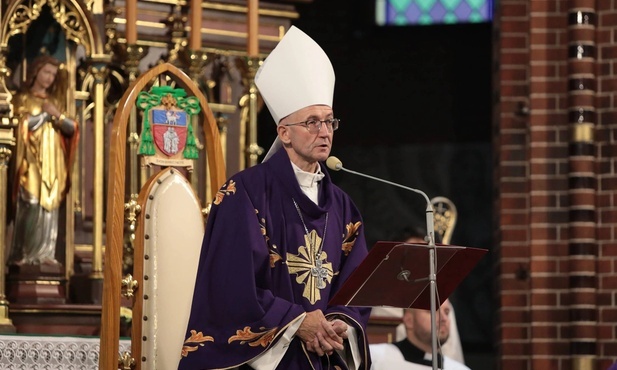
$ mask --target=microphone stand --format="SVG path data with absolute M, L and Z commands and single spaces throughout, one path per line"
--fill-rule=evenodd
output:
M 437 309 L 436 304 L 436 248 L 434 234 L 434 211 L 430 200 L 426 194 L 420 190 L 405 186 L 386 180 L 369 175 L 350 170 L 342 167 L 342 164 L 336 164 L 336 168 L 340 169 L 347 172 L 385 183 L 417 193 L 423 196 L 427 202 L 426 215 L 426 227 L 428 240 L 429 256 L 429 273 L 430 305 L 431 335 L 432 361 L 432 370 L 438 370 L 438 364 L 436 322 L 435 318 Z

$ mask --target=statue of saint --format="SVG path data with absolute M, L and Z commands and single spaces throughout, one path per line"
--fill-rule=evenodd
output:
M 59 225 L 59 210 L 70 185 L 70 175 L 73 157 L 78 139 L 78 126 L 76 121 L 66 116 L 64 112 L 66 108 L 66 79 L 59 76 L 60 64 L 53 56 L 41 55 L 32 61 L 29 67 L 27 80 L 13 100 L 15 116 L 19 119 L 19 125 L 16 132 L 17 144 L 13 198 L 16 206 L 12 242 L 8 260 L 9 264 L 25 265 L 58 264 L 55 256 Z

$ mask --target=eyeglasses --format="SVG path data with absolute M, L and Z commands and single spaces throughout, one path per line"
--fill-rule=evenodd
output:
M 299 125 L 303 126 L 307 129 L 309 133 L 314 134 L 319 133 L 323 124 L 325 124 L 328 131 L 330 133 L 338 129 L 340 120 L 338 119 L 330 119 L 322 120 L 310 119 L 305 121 L 296 123 L 288 124 L 283 125 L 286 126 L 294 126 Z

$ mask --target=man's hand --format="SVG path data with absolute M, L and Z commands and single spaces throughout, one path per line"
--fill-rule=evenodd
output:
M 343 341 L 347 334 L 342 334 L 343 324 L 345 333 L 347 329 L 345 323 L 339 320 L 334 320 L 340 322 L 335 325 L 331 322 L 327 321 L 321 310 L 316 310 L 307 313 L 296 334 L 307 345 L 307 350 L 314 352 L 321 356 L 325 354 L 331 355 L 335 350 L 344 350 Z
M 341 338 L 346 339 L 348 338 L 347 332 L 348 326 L 345 322 L 339 319 L 334 319 L 336 320 L 331 321 L 332 326 L 335 331 Z

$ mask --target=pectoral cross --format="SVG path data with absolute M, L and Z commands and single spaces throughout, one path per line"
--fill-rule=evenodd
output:
M 315 262 L 315 266 L 311 268 L 311 275 L 316 278 L 316 287 L 319 289 L 323 289 L 325 288 L 327 284 L 326 284 L 325 280 L 328 276 L 328 271 L 327 269 L 323 267 L 322 260 L 318 257 L 317 257 Z

